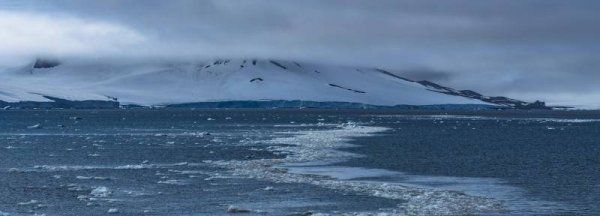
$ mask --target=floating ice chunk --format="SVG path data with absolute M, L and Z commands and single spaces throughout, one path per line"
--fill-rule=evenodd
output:
M 120 211 L 116 208 L 110 208 L 107 212 L 107 213 L 112 214 L 120 213 L 118 212 Z
M 41 129 L 42 128 L 41 124 L 37 123 L 39 124 L 32 125 L 27 127 L 29 129 Z
M 75 184 L 68 184 L 67 187 L 68 187 L 67 190 L 70 191 L 82 191 L 86 190 L 82 187 Z
M 156 183 L 162 184 L 179 185 L 184 185 L 188 184 L 184 181 L 182 180 L 171 179 L 163 181 L 159 181 Z
M 76 176 L 76 179 L 85 180 L 111 180 L 111 178 L 109 177 L 93 176 Z
M 115 167 L 114 169 L 146 169 L 155 167 L 151 164 L 141 164 L 137 165 L 123 165 Z
M 81 201 L 85 201 L 89 199 L 89 196 L 85 195 L 79 195 L 78 194 L 77 199 Z
M 211 135 L 210 133 L 206 132 L 185 132 L 182 134 L 186 135 L 198 137 L 202 137 Z
M 251 210 L 238 207 L 233 205 L 229 205 L 227 209 L 227 213 L 250 213 L 251 211 Z
M 108 197 L 111 193 L 111 192 L 107 187 L 101 186 L 94 189 L 90 192 L 90 196 L 91 195 L 95 197 Z
M 7 172 L 12 173 L 21 173 L 25 171 L 15 168 L 11 168 L 7 170 L 9 171 Z
M 32 200 L 25 202 L 20 202 L 16 204 L 18 205 L 34 205 L 38 203 L 38 201 L 33 199 Z

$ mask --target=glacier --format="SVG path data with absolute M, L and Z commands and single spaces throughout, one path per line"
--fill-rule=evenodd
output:
M 307 101 L 313 104 L 328 103 L 328 106 L 334 106 L 338 103 L 356 104 L 362 106 L 392 106 L 407 105 L 416 106 L 439 105 L 495 105 L 479 99 L 440 91 L 434 86 L 410 80 L 380 69 L 329 65 L 277 60 L 235 59 L 217 59 L 217 60 L 178 62 L 152 61 L 103 61 L 85 60 L 47 61 L 38 60 L 34 63 L 17 68 L 3 69 L 0 73 L 0 101 L 5 105 L 31 103 L 35 106 L 46 103 L 58 103 L 65 107 L 76 106 L 68 103 L 89 103 L 81 106 L 112 107 L 122 105 L 157 106 L 170 106 L 179 104 L 212 103 L 238 101 Z

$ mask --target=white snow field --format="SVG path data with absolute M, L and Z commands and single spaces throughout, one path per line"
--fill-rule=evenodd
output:
M 141 62 L 120 63 L 93 61 L 64 61 L 58 66 L 46 68 L 35 68 L 33 63 L 19 68 L 5 69 L 0 72 L 0 101 L 10 102 L 29 101 L 50 101 L 46 96 L 76 101 L 89 100 L 118 100 L 121 104 L 158 105 L 200 102 L 255 100 L 297 100 L 323 102 L 349 102 L 383 106 L 404 105 L 475 104 L 488 104 L 482 101 L 459 96 L 453 96 L 429 90 L 426 86 L 374 69 L 300 63 L 289 61 L 261 60 L 216 60 L 201 62 L 173 63 Z

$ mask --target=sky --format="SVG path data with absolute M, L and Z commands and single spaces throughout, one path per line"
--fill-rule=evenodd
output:
M 526 100 L 542 100 L 554 105 L 572 105 L 584 108 L 600 108 L 600 1 L 594 0 L 398 0 L 140 0 L 0 0 L 0 68 L 26 63 L 39 56 L 66 58 L 162 59 L 185 60 L 212 58 L 269 58 L 354 66 L 383 68 L 416 80 L 426 79 L 459 89 L 471 89 L 489 95 L 501 95 Z

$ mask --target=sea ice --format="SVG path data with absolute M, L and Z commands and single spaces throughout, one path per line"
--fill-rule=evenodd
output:
M 238 207 L 233 205 L 229 205 L 227 209 L 227 213 L 247 213 L 251 212 L 251 210 Z
M 42 128 L 41 124 L 36 124 L 34 125 L 29 126 L 26 128 L 31 129 L 41 129 Z
M 20 202 L 16 204 L 18 205 L 34 205 L 38 203 L 38 201 L 33 199 L 32 200 L 25 202 Z
M 280 183 L 293 183 L 310 184 L 325 188 L 337 190 L 347 193 L 355 193 L 396 200 L 400 201 L 397 208 L 362 214 L 344 214 L 348 215 L 375 215 L 379 213 L 389 213 L 393 215 L 445 215 L 468 214 L 501 210 L 505 207 L 498 201 L 484 197 L 469 195 L 461 192 L 432 189 L 370 181 L 343 180 L 362 176 L 353 176 L 341 175 L 337 172 L 354 171 L 354 169 L 330 167 L 325 170 L 328 175 L 312 175 L 308 173 L 292 173 L 285 167 L 294 166 L 306 166 L 327 165 L 338 162 L 342 162 L 354 157 L 362 157 L 362 155 L 342 151 L 337 149 L 355 146 L 348 142 L 354 137 L 371 136 L 376 133 L 388 130 L 387 128 L 366 126 L 361 126 L 352 122 L 340 125 L 337 129 L 327 130 L 311 130 L 289 133 L 283 133 L 278 137 L 266 142 L 273 144 L 266 149 L 274 153 L 281 153 L 286 156 L 281 159 L 270 159 L 219 161 L 203 161 L 209 164 L 230 169 L 234 175 L 249 178 L 262 179 Z M 368 175 L 377 176 L 381 175 L 396 174 L 373 169 Z M 311 170 L 320 172 L 324 170 Z M 332 178 L 334 176 L 341 179 Z
M 182 180 L 171 179 L 163 181 L 158 181 L 157 183 L 161 184 L 178 185 L 184 185 L 188 184 L 184 181 Z
M 107 187 L 101 186 L 99 187 L 97 187 L 90 192 L 90 196 L 91 195 L 95 197 L 108 197 L 111 193 L 111 192 Z

